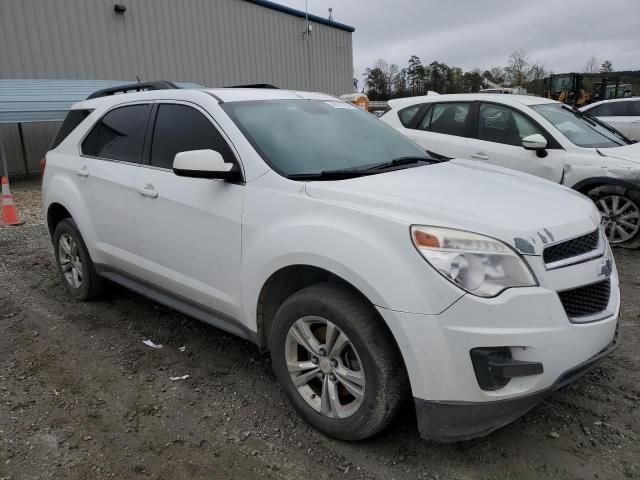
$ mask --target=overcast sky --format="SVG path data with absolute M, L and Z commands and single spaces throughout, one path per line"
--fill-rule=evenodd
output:
M 467 70 L 477 67 L 484 70 L 496 65 L 506 65 L 509 54 L 515 49 L 523 48 L 531 61 L 544 64 L 545 68 L 556 73 L 582 71 L 588 57 L 594 55 L 601 62 L 609 58 L 616 70 L 640 69 L 640 0 L 508 0 L 308 0 L 309 12 L 324 17 L 328 17 L 328 8 L 333 7 L 334 20 L 356 27 L 353 36 L 355 74 L 360 81 L 365 68 L 380 58 L 403 67 L 411 54 L 417 54 L 425 64 L 435 60 Z M 301 10 L 305 10 L 305 0 L 274 0 L 280 3 Z

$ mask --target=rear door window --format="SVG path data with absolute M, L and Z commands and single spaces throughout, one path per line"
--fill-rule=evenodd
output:
M 422 120 L 418 128 L 424 130 L 432 132 L 457 136 L 467 136 L 467 122 L 470 104 L 465 102 L 457 102 L 455 103 L 441 103 L 435 104 Z
M 172 169 L 175 155 L 180 152 L 195 150 L 210 149 L 219 152 L 226 162 L 236 163 L 231 150 L 225 139 L 209 119 L 199 111 L 189 106 L 177 104 L 163 104 L 159 106 L 154 129 L 151 151 L 151 165 L 162 168 Z
M 132 163 L 141 163 L 146 129 L 151 108 L 151 104 L 138 104 L 116 108 L 108 112 L 94 127 L 82 143 L 82 153 L 90 156 Z
M 70 110 L 60 127 L 50 147 L 50 150 L 54 149 L 67 138 L 67 137 L 84 119 L 88 117 L 92 110 L 86 109 L 81 109 L 77 110 Z
M 604 103 L 595 108 L 595 113 L 592 111 L 589 112 L 591 115 L 604 117 L 625 116 L 629 116 L 629 102 L 624 101 L 620 102 L 612 102 Z
M 631 103 L 631 116 L 640 116 L 640 101 L 637 100 L 629 103 Z

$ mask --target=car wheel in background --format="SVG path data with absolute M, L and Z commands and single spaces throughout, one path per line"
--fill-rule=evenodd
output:
M 328 436 L 343 440 L 357 440 L 369 437 L 386 427 L 396 414 L 408 391 L 408 379 L 401 356 L 390 333 L 376 312 L 360 295 L 337 283 L 323 283 L 306 288 L 290 296 L 277 311 L 271 333 L 271 352 L 274 371 L 289 400 L 306 421 Z
M 614 190 L 603 190 L 599 188 L 592 191 L 589 195 L 595 203 L 602 216 L 602 224 L 606 235 L 611 245 L 629 248 L 636 248 L 640 247 L 640 191 L 627 189 L 623 192 Z
M 58 222 L 53 235 L 54 251 L 57 267 L 66 290 L 74 297 L 79 300 L 86 300 L 96 297 L 103 289 L 104 280 L 98 276 L 85 244 L 74 221 L 68 218 Z

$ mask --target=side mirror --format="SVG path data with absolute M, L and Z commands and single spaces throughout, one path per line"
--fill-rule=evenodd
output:
M 547 145 L 546 139 L 540 134 L 534 134 L 526 137 L 522 139 L 522 145 L 524 149 L 538 151 L 546 149 Z
M 173 171 L 178 176 L 197 178 L 226 179 L 233 179 L 237 174 L 237 169 L 234 168 L 235 164 L 225 162 L 222 156 L 219 152 L 208 149 L 206 150 L 196 150 L 180 152 L 175 155 L 173 165 Z

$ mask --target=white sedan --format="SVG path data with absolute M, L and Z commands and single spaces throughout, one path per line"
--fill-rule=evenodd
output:
M 597 118 L 603 122 L 611 126 L 629 138 L 636 141 L 640 140 L 640 98 L 622 98 L 597 102 L 581 108 L 582 112 L 587 113 Z
M 610 243 L 632 248 L 640 247 L 640 144 L 635 144 L 614 129 L 595 119 L 558 102 L 538 97 L 514 95 L 459 94 L 451 95 L 415 97 L 391 104 L 391 108 L 381 119 L 415 141 L 436 158 L 469 158 L 484 163 L 507 167 L 538 176 L 567 186 L 589 196 L 596 204 L 602 216 L 602 221 Z

